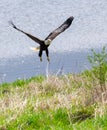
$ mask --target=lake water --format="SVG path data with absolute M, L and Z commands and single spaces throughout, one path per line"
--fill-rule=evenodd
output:
M 9 82 L 13 81 L 17 79 L 24 79 L 29 78 L 33 76 L 41 75 L 45 75 L 45 76 L 53 74 L 56 75 L 61 75 L 71 73 L 79 73 L 86 69 L 89 69 L 90 67 L 88 63 L 87 58 L 88 53 L 77 53 L 73 52 L 71 53 L 51 53 L 50 55 L 51 59 L 50 63 L 48 63 L 45 56 L 43 56 L 43 62 L 40 62 L 38 57 L 37 59 L 37 55 L 33 56 L 35 55 L 30 56 L 10 59 L 7 60 L 2 62 L 0 65 L 1 70 L 0 77 L 0 81 L 1 83 L 5 82 Z
M 32 0 L 28 1 L 24 0 L 9 0 L 1 0 L 0 3 L 0 78 L 1 82 L 8 82 L 16 80 L 18 78 L 28 78 L 31 76 L 37 75 L 46 74 L 46 70 L 47 64 L 50 72 L 56 74 L 59 69 L 63 68 L 64 73 L 78 73 L 85 69 L 89 67 L 87 59 L 87 55 L 89 54 L 91 48 L 98 49 L 100 50 L 103 46 L 107 45 L 107 0 L 80 0 L 82 1 L 74 0 L 50 0 L 52 1 L 46 0 Z M 48 66 L 45 56 L 43 56 L 43 61 L 44 62 L 40 63 L 37 53 L 34 52 L 29 49 L 30 46 L 39 46 L 27 37 L 19 32 L 15 30 L 9 25 L 8 21 L 12 20 L 17 26 L 25 31 L 30 33 L 42 39 L 43 39 L 52 31 L 65 21 L 69 16 L 74 16 L 74 20 L 70 28 L 60 35 L 54 40 L 49 48 L 50 54 L 51 62 Z

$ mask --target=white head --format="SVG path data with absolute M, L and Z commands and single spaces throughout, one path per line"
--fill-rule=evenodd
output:
M 50 45 L 51 41 L 51 39 L 47 39 L 46 41 L 45 39 L 45 45 Z

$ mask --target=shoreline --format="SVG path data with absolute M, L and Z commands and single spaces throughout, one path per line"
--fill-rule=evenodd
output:
M 85 129 L 90 129 L 88 128 L 97 129 L 102 129 L 107 128 L 107 125 L 105 125 L 107 121 L 106 100 L 106 92 L 103 85 L 103 90 L 99 83 L 99 79 L 90 75 L 94 72 L 90 71 L 88 77 L 86 72 L 79 75 L 68 75 L 59 77 L 57 76 L 49 76 L 49 78 L 44 78 L 43 76 L 35 77 L 32 78 L 27 80 L 19 80 L 15 82 L 8 84 L 4 84 L 0 86 L 1 93 L 0 100 L 1 104 L 0 119 L 1 120 L 0 125 L 0 129 L 11 129 L 13 130 L 21 128 L 22 129 L 45 129 L 50 128 L 54 129 L 61 128 L 68 129 L 70 128 L 81 129 L 85 127 Z M 101 95 L 104 94 L 103 96 Z M 43 122 L 42 124 L 40 123 Z M 99 124 L 100 121 L 100 126 Z
M 45 54 L 43 56 L 43 60 L 44 61 L 40 62 L 38 56 L 36 55 L 32 55 L 24 57 L 15 58 L 8 60 L 3 61 L 0 65 L 1 70 L 0 75 L 0 83 L 8 82 L 12 82 L 18 79 L 26 79 L 34 76 L 43 75 L 45 76 L 47 73 L 51 75 L 52 74 L 56 74 L 61 70 L 63 74 L 76 73 L 80 73 L 85 70 L 90 68 L 89 61 L 88 63 L 87 57 L 89 54 L 89 52 L 65 52 L 63 53 L 50 53 L 50 63 L 48 63 L 46 59 Z

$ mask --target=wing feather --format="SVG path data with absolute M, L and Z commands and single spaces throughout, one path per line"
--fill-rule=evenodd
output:
M 71 17 L 70 17 L 59 27 L 49 34 L 45 39 L 45 40 L 50 39 L 52 41 L 55 37 L 56 39 L 56 35 L 57 36 L 61 33 L 65 31 L 71 24 L 74 18 L 73 16 Z
M 40 44 L 44 41 L 42 40 L 41 40 L 38 38 L 28 33 L 27 33 L 20 29 L 16 27 L 12 21 L 10 21 L 10 23 L 14 29 L 15 29 L 23 33 L 33 40 L 34 41 Z

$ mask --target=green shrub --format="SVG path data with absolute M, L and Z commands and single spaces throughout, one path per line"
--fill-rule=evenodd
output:
M 105 86 L 106 78 L 107 80 L 107 74 L 106 76 L 107 72 L 107 56 L 106 47 L 103 47 L 101 52 L 97 53 L 92 49 L 91 52 L 92 50 L 93 55 L 92 56 L 88 56 L 88 59 L 92 66 L 92 72 L 95 78 L 98 79 L 100 86 Z

